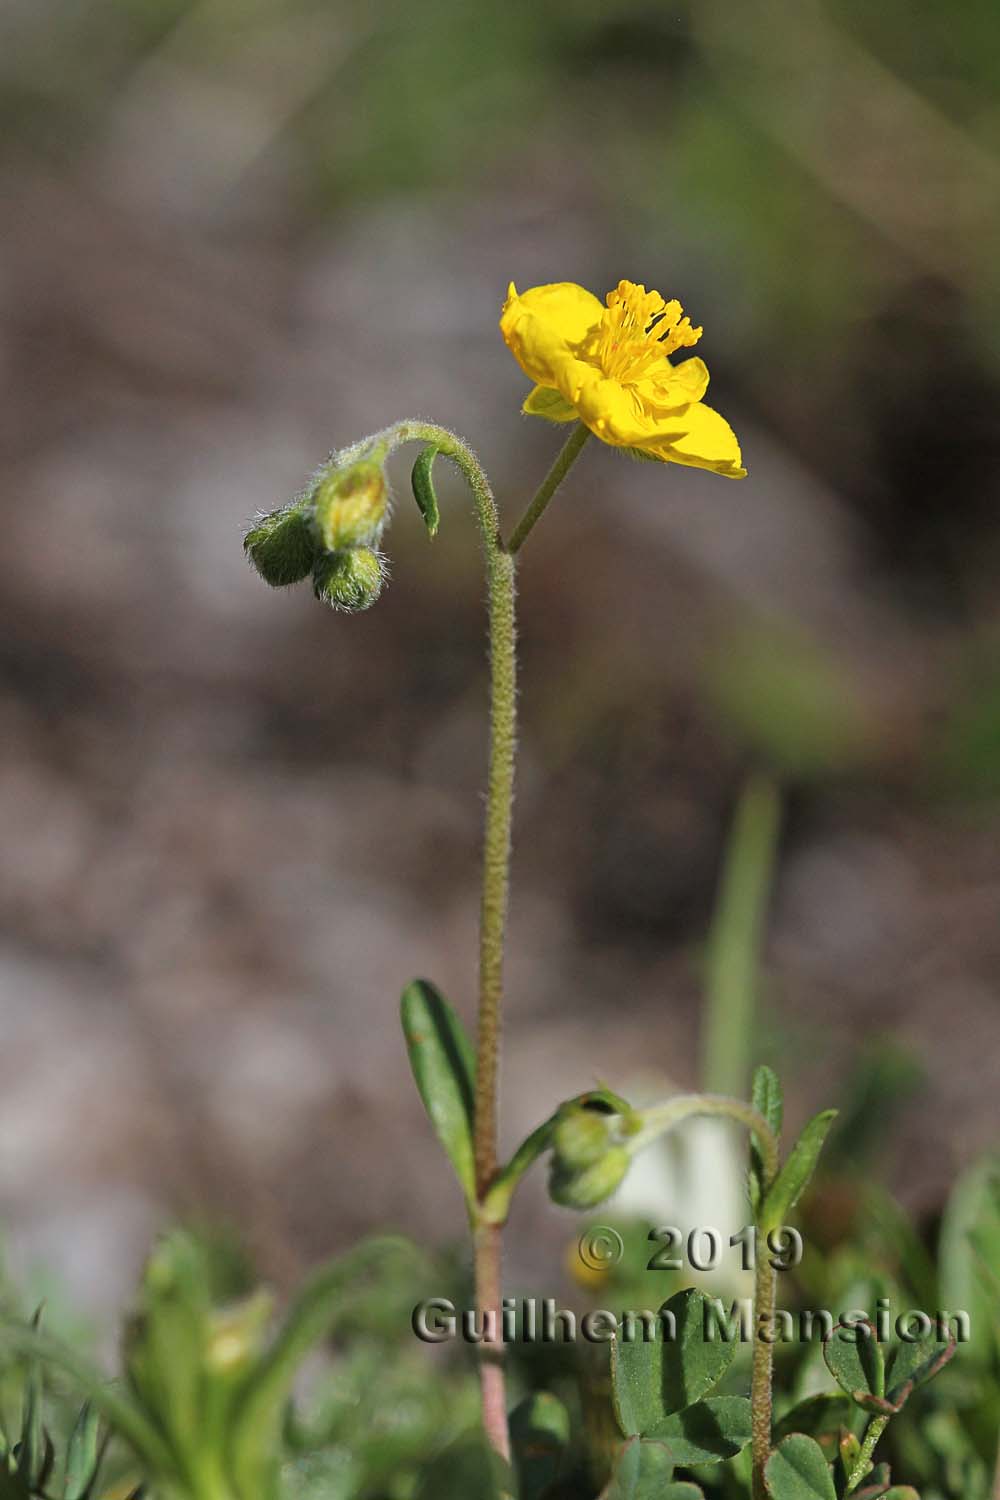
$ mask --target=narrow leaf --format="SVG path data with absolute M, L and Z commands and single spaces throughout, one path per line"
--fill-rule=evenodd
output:
M 450 1160 L 469 1203 L 475 1200 L 474 1131 L 474 1056 L 472 1047 L 455 1012 L 435 987 L 427 981 L 417 979 L 404 990 L 401 1003 L 401 1018 L 413 1076 L 430 1120 Z
M 770 1228 L 783 1224 L 812 1177 L 823 1143 L 836 1115 L 836 1110 L 826 1110 L 817 1115 L 806 1125 L 766 1196 L 761 1215 L 762 1227 Z
M 765 1467 L 765 1483 L 772 1500 L 836 1500 L 836 1492 L 830 1468 L 818 1444 L 811 1438 L 803 1434 L 792 1434 L 784 1439 L 772 1454 Z
M 70 1438 L 67 1450 L 64 1500 L 88 1500 L 95 1482 L 100 1461 L 100 1415 L 89 1400 L 82 1406 Z
M 434 460 L 439 450 L 435 445 L 428 445 L 422 449 L 414 464 L 411 477 L 413 493 L 425 523 L 429 535 L 432 539 L 438 531 L 440 519 L 439 507 L 432 479 L 432 471 Z
M 755 1069 L 753 1078 L 751 1101 L 753 1107 L 764 1119 L 776 1138 L 780 1136 L 783 1120 L 783 1093 L 780 1082 L 774 1070 L 764 1064 Z M 750 1189 L 751 1205 L 756 1215 L 766 1189 L 764 1159 L 760 1141 L 756 1133 L 751 1133 L 751 1148 Z
M 276 1458 L 281 1424 L 295 1377 L 304 1358 L 331 1330 L 339 1314 L 354 1305 L 364 1280 L 384 1275 L 397 1257 L 405 1263 L 413 1254 L 413 1246 L 402 1238 L 386 1237 L 362 1242 L 351 1252 L 319 1270 L 305 1284 L 290 1309 L 271 1346 L 254 1365 L 234 1405 L 230 1429 L 233 1466 L 238 1486 L 248 1495 L 260 1493 L 261 1475 Z
M 94 1406 L 100 1410 L 114 1430 L 148 1466 L 160 1475 L 170 1475 L 174 1470 L 173 1454 L 159 1431 L 130 1397 L 114 1386 L 107 1383 L 102 1375 L 91 1367 L 66 1345 L 49 1334 L 20 1325 L 7 1323 L 0 1331 L 0 1341 L 6 1348 L 25 1353 L 34 1353 L 46 1363 L 62 1369 L 89 1397 Z

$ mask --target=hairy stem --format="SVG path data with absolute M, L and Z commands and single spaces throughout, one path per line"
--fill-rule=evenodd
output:
M 635 1155 L 658 1137 L 685 1119 L 695 1116 L 719 1117 L 735 1120 L 758 1137 L 768 1182 L 778 1173 L 778 1147 L 777 1142 L 764 1117 L 750 1105 L 741 1100 L 720 1095 L 705 1093 L 699 1094 L 677 1095 L 664 1103 L 639 1112 L 640 1129 L 625 1142 L 630 1155 Z
M 848 1478 L 844 1493 L 849 1496 L 865 1476 L 876 1445 L 889 1421 L 889 1415 L 874 1418 L 867 1429 L 858 1458 Z
M 771 1453 L 773 1356 L 773 1328 L 776 1292 L 776 1270 L 772 1264 L 764 1236 L 758 1231 L 757 1237 L 754 1303 L 754 1335 L 751 1380 L 751 1422 L 752 1500 L 768 1500 L 764 1477 L 766 1464 Z M 761 1336 L 764 1329 L 768 1330 L 768 1341 Z
M 504 947 L 507 917 L 516 742 L 516 552 L 545 509 L 590 434 L 582 424 L 574 429 L 506 547 L 501 538 L 496 502 L 480 462 L 464 442 L 445 428 L 417 421 L 403 421 L 356 446 L 357 453 L 374 451 L 386 458 L 400 443 L 415 440 L 435 445 L 442 456 L 457 464 L 473 495 L 485 554 L 488 594 L 490 675 L 490 734 L 480 913 L 478 1018 L 474 1121 L 474 1153 L 478 1212 L 475 1217 L 474 1267 L 476 1307 L 484 1321 L 492 1312 L 499 1328 L 502 1284 L 502 1224 L 485 1222 L 481 1208 L 497 1172 L 499 1064 L 502 1016 Z M 502 1342 L 478 1345 L 483 1422 L 487 1440 L 501 1471 L 500 1492 L 508 1489 L 510 1452 Z
M 515 528 L 507 545 L 507 551 L 512 555 L 516 554 L 544 512 L 590 435 L 589 429 L 581 422 L 573 427 L 568 438 L 529 506 Z

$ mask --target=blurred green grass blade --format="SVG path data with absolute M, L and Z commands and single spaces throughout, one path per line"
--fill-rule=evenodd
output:
M 767 908 L 772 887 L 780 819 L 780 798 L 774 781 L 759 774 L 749 779 L 741 795 L 732 824 L 708 943 L 706 977 L 707 1014 L 702 1059 L 703 1087 L 710 1092 L 745 1098 L 750 1076 L 755 1011 L 760 979 L 760 952 Z
M 11 1322 L 0 1324 L 0 1342 L 6 1349 L 25 1354 L 34 1354 L 45 1363 L 60 1369 L 74 1381 L 103 1415 L 111 1427 L 133 1450 L 152 1472 L 168 1476 L 173 1475 L 176 1469 L 173 1453 L 164 1435 L 130 1397 L 106 1382 L 102 1375 L 60 1340 L 47 1333 Z

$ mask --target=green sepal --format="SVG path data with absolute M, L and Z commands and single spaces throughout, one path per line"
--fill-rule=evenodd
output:
M 560 1400 L 549 1392 L 541 1391 L 528 1396 L 515 1408 L 510 1419 L 510 1435 L 518 1481 L 518 1500 L 540 1500 L 557 1478 L 569 1443 L 570 1421 L 568 1413 Z
M 804 1434 L 796 1433 L 785 1438 L 770 1456 L 765 1467 L 765 1485 L 772 1500 L 836 1500 L 836 1491 L 831 1470 L 818 1443 Z
M 404 990 L 401 1001 L 401 1020 L 414 1080 L 435 1131 L 455 1171 L 470 1208 L 476 1201 L 474 1142 L 474 1089 L 475 1061 L 473 1049 L 460 1020 L 446 1000 L 428 980 L 415 980 Z
M 522 412 L 527 415 L 538 416 L 550 421 L 559 422 L 575 421 L 579 419 L 579 414 L 574 406 L 566 400 L 556 388 L 538 385 L 529 394 L 522 405 Z
M 642 1327 L 637 1327 L 638 1338 L 625 1342 L 620 1336 L 613 1339 L 611 1355 L 612 1394 L 616 1417 L 624 1434 L 647 1436 L 660 1429 L 668 1418 L 691 1407 L 716 1386 L 736 1356 L 736 1344 L 734 1340 L 705 1338 L 708 1299 L 698 1289 L 686 1288 L 673 1295 L 660 1309 L 654 1340 L 645 1340 Z M 672 1314 L 676 1328 L 675 1337 L 665 1338 L 663 1314 Z
M 432 538 L 437 534 L 440 521 L 440 512 L 432 477 L 433 464 L 439 450 L 435 445 L 426 445 L 418 455 L 412 469 L 411 480 L 414 497 L 425 523 L 428 534 Z
M 619 1115 L 623 1117 L 623 1133 L 628 1133 L 628 1122 L 633 1113 L 628 1102 L 608 1088 L 602 1085 L 566 1101 L 546 1120 L 526 1137 L 503 1168 L 498 1172 L 482 1205 L 482 1217 L 488 1223 L 503 1223 L 506 1219 L 514 1192 L 521 1179 L 534 1162 L 552 1146 L 554 1133 L 557 1125 L 567 1112 L 581 1108 L 603 1115 Z
M 816 1115 L 804 1128 L 764 1199 L 760 1215 L 761 1226 L 766 1230 L 783 1224 L 810 1181 L 816 1166 L 822 1146 L 836 1116 L 837 1110 L 826 1110 Z
M 312 569 L 318 551 L 307 507 L 300 502 L 257 518 L 244 537 L 244 548 L 247 558 L 265 582 L 273 587 L 286 587 L 306 577 Z

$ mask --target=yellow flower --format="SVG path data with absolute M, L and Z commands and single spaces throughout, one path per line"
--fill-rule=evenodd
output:
M 523 404 L 524 412 L 554 421 L 580 420 L 605 443 L 641 452 L 650 458 L 704 468 L 732 478 L 745 477 L 738 440 L 724 418 L 701 401 L 710 379 L 704 361 L 694 356 L 674 366 L 668 357 L 677 350 L 695 345 L 703 332 L 682 315 L 681 304 L 623 279 L 602 305 L 598 298 L 573 282 L 538 286 L 519 295 L 511 282 L 500 322 L 503 337 L 524 371 L 537 384 Z

